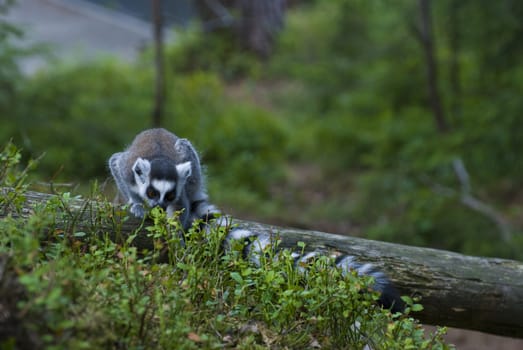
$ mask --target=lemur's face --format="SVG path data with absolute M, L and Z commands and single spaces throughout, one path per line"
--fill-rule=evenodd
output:
M 143 190 L 141 191 L 142 197 L 149 207 L 153 207 L 158 206 L 165 210 L 176 201 L 177 197 L 176 188 L 176 182 L 168 180 L 151 179 L 151 180 L 147 186 L 143 186 Z
M 134 174 L 137 192 L 147 206 L 151 208 L 159 206 L 166 211 L 168 215 L 172 215 L 173 212 L 182 208 L 176 208 L 176 202 L 179 200 L 187 179 L 191 173 L 191 164 L 188 162 L 176 165 L 164 159 L 154 159 L 150 161 L 146 159 L 138 158 L 135 163 L 132 169 Z

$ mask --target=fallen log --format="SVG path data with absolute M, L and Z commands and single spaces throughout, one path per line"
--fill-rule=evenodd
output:
M 386 273 L 402 295 L 415 296 L 420 297 L 424 310 L 413 315 L 425 324 L 455 327 L 480 331 L 493 334 L 523 338 L 523 262 L 502 259 L 467 256 L 447 251 L 374 241 L 355 237 L 330 234 L 321 232 L 279 227 L 258 223 L 234 220 L 235 227 L 278 236 L 283 248 L 295 248 L 298 242 L 304 242 L 309 249 L 319 248 L 330 249 L 355 256 L 360 261 L 373 263 Z M 143 222 L 127 218 L 125 212 L 109 205 L 97 202 L 77 199 L 64 203 L 64 215 L 70 218 L 63 220 L 64 229 L 68 230 L 92 232 L 93 228 L 109 233 L 118 231 L 124 236 L 134 233 Z M 9 204 L 0 209 L 0 219 L 7 216 L 18 217 L 26 217 L 30 215 L 34 207 L 57 197 L 52 195 L 36 192 L 27 192 L 21 209 L 11 210 Z M 140 248 L 149 248 L 153 243 L 144 235 L 140 235 L 133 243 Z M 109 216 L 110 220 L 100 220 L 97 212 L 102 211 L 112 210 Z M 9 197 L 9 189 L 1 189 L 3 198 Z M 56 224 L 60 227 L 60 219 Z

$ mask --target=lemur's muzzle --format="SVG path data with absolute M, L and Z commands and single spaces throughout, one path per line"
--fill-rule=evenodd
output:
M 165 211 L 166 211 L 166 210 L 168 206 L 166 203 L 160 203 L 155 206 L 159 207 Z

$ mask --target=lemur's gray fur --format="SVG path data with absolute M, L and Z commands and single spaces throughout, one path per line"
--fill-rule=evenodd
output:
M 126 150 L 113 154 L 108 161 L 110 170 L 116 182 L 122 201 L 130 205 L 130 211 L 134 216 L 142 218 L 148 209 L 157 206 L 163 207 L 169 217 L 175 212 L 181 210 L 180 220 L 183 227 L 187 229 L 195 219 L 204 218 L 208 215 L 218 214 L 217 208 L 209 203 L 202 174 L 200 162 L 197 152 L 187 139 L 183 139 L 164 129 L 159 128 L 146 130 L 138 134 Z

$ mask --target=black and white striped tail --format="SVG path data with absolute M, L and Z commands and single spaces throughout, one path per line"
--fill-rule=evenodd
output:
M 384 308 L 389 309 L 393 312 L 400 312 L 404 310 L 404 303 L 401 299 L 399 293 L 384 273 L 376 269 L 374 265 L 367 263 L 361 263 L 357 261 L 355 257 L 344 254 L 340 254 L 334 258 L 335 265 L 340 268 L 343 274 L 347 274 L 355 271 L 360 275 L 365 275 L 373 277 L 374 281 L 373 289 L 380 293 L 380 297 L 379 302 Z M 225 249 L 229 249 L 234 241 L 246 242 L 242 252 L 244 257 L 250 259 L 251 262 L 257 266 L 261 266 L 261 258 L 274 242 L 273 238 L 266 234 L 258 234 L 246 229 L 236 228 L 232 228 L 225 238 Z M 294 264 L 297 269 L 304 271 L 305 267 L 316 257 L 327 254 L 325 251 L 317 250 L 303 254 L 293 251 Z

